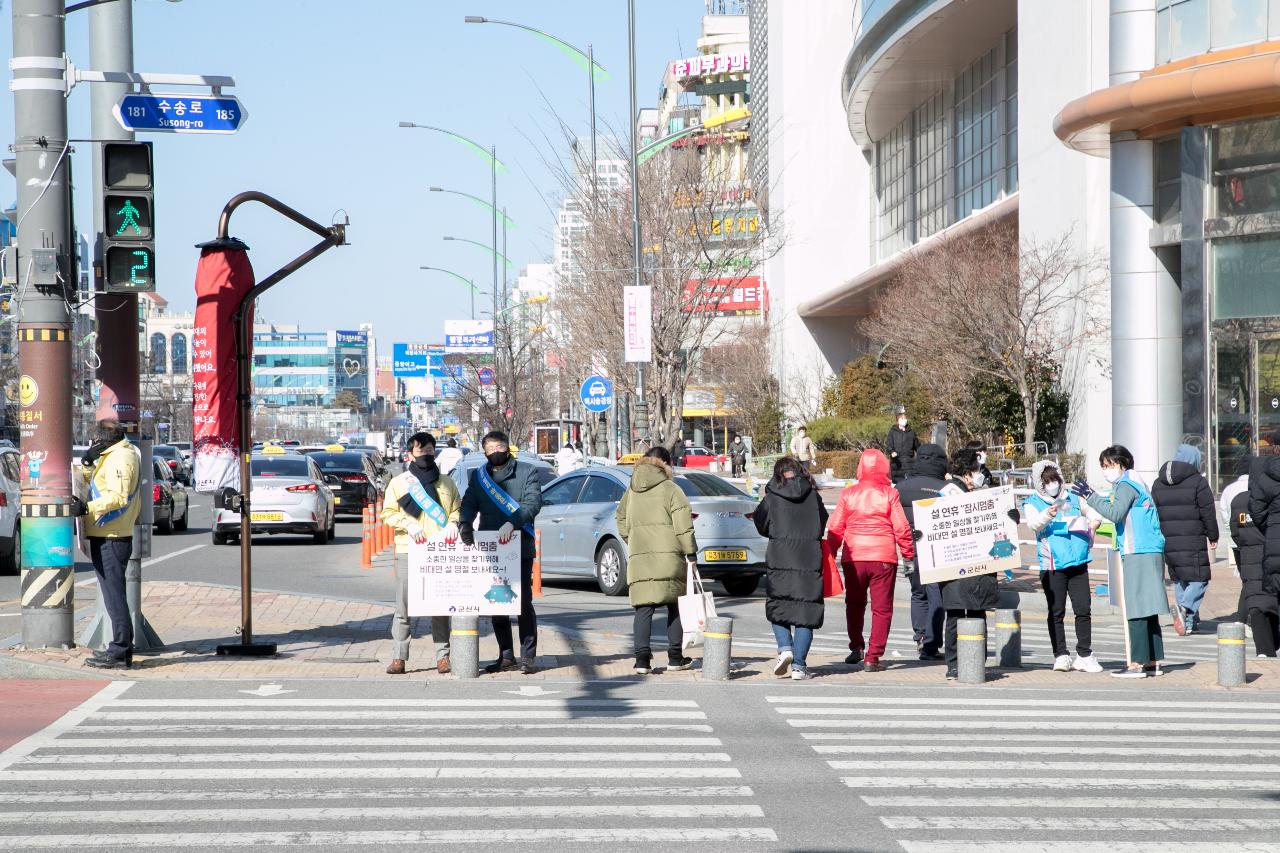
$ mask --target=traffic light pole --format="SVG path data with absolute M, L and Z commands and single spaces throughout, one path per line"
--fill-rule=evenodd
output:
M 133 88 L 129 83 L 99 82 L 90 87 L 91 125 L 93 140 L 95 306 L 99 365 L 96 376 L 102 386 L 95 419 L 117 418 L 141 453 L 139 496 L 143 504 L 134 530 L 132 554 L 125 571 L 125 589 L 133 630 L 135 651 L 162 649 L 163 643 L 145 618 L 141 607 L 142 559 L 150 556 L 151 532 L 154 519 L 152 446 L 154 437 L 150 422 L 143 423 L 139 385 L 138 296 L 132 293 L 105 293 L 103 243 L 105 228 L 103 146 L 105 141 L 133 141 L 133 133 L 124 130 L 113 116 L 113 107 Z M 91 65 L 95 71 L 133 72 L 132 3 L 114 2 L 89 8 Z M 99 589 L 98 606 L 93 620 L 80 639 L 81 644 L 94 649 L 105 648 L 111 637 L 110 621 Z
M 14 134 L 15 173 L 17 186 L 17 247 L 20 425 L 23 475 L 20 512 L 22 560 L 21 611 L 23 644 L 29 648 L 70 647 L 74 639 L 74 523 L 71 513 L 71 331 L 69 302 L 74 286 L 76 244 L 72 235 L 68 132 L 63 67 L 65 61 L 64 0 L 14 0 L 12 11 Z

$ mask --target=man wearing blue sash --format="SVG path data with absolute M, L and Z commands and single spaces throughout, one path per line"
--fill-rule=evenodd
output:
M 96 577 L 111 626 L 110 644 L 85 661 L 88 666 L 105 669 L 128 668 L 132 662 L 134 635 L 125 592 L 125 571 L 132 554 L 134 527 L 139 515 L 140 453 L 126 438 L 124 428 L 114 418 L 98 421 L 96 439 L 82 457 L 83 475 L 87 481 L 88 505 L 77 500 L 75 504 L 77 514 L 85 515 L 84 524 Z
M 459 498 L 456 486 L 450 478 L 442 475 L 435 461 L 435 440 L 429 433 L 419 432 L 410 437 L 407 445 L 408 467 L 388 484 L 380 519 L 395 530 L 395 570 L 397 587 L 395 609 L 392 621 L 392 634 L 395 644 L 393 659 L 385 672 L 394 675 L 404 674 L 413 630 L 407 610 L 408 590 L 408 553 L 411 542 L 421 544 L 442 531 L 447 542 L 458 538 Z M 431 616 L 437 671 L 441 674 L 450 673 L 449 646 L 450 619 L 447 615 Z
M 482 447 L 487 463 L 472 472 L 462 500 L 460 535 L 465 544 L 474 544 L 473 530 L 498 531 L 500 542 L 506 542 L 519 530 L 521 539 L 521 569 L 520 610 L 518 622 L 521 643 L 520 670 L 527 675 L 536 671 L 537 624 L 532 602 L 532 569 L 535 553 L 534 520 L 543 504 L 537 470 L 532 465 L 519 463 L 511 453 L 507 434 L 494 430 L 483 437 Z M 486 672 L 494 673 L 516 667 L 509 616 L 491 616 L 494 634 L 499 646 L 499 659 L 485 667 Z M 479 516 L 479 527 L 472 526 Z

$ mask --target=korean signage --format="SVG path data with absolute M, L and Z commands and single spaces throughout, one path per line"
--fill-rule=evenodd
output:
M 917 501 L 913 503 L 916 526 L 923 536 L 915 542 L 922 583 L 931 583 L 980 574 L 988 574 L 1018 568 L 1021 563 L 1017 541 L 1017 526 L 1008 513 L 1015 507 L 1012 487 L 1003 487 Z
M 652 361 L 652 317 L 651 288 L 644 286 L 625 286 L 624 291 L 624 360 L 629 363 L 636 362 L 648 363 Z
M 705 77 L 718 74 L 743 73 L 750 72 L 749 54 L 743 52 L 735 54 L 716 54 L 702 55 L 674 61 L 671 66 L 671 73 L 678 81 Z
M 340 347 L 349 346 L 368 347 L 368 338 L 366 333 L 361 331 L 348 331 L 338 330 L 334 332 L 334 345 Z
M 759 316 L 767 313 L 768 307 L 767 291 L 760 277 L 695 280 L 688 281 L 684 289 L 682 310 L 691 313 L 713 312 L 721 315 L 740 316 Z
M 690 223 L 683 227 L 688 236 L 696 236 L 699 232 L 711 241 L 746 238 L 757 233 L 759 229 L 759 213 L 754 211 L 743 212 L 721 214 L 709 219 L 700 217 L 696 223 Z
M 494 335 L 493 322 L 489 320 L 446 320 L 444 325 L 445 337 L 444 349 L 446 353 L 477 354 L 492 354 L 494 350 Z
M 118 104 L 113 107 L 113 115 L 124 130 L 136 132 L 163 132 L 209 134 L 229 134 L 237 132 L 247 119 L 247 113 L 236 97 L 228 95 L 126 94 Z
M 520 532 L 516 532 L 506 544 L 499 543 L 497 531 L 477 531 L 474 535 L 474 545 L 446 544 L 441 534 L 422 544 L 411 544 L 408 557 L 408 613 L 410 617 L 460 614 L 484 616 L 501 615 L 518 615 L 520 610 Z
M 392 373 L 398 378 L 444 377 L 444 346 L 413 343 L 393 343 Z

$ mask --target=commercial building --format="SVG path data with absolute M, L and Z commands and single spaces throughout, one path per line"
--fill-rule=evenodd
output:
M 374 363 L 371 327 L 364 326 L 357 330 L 300 331 L 297 326 L 257 325 L 254 332 L 253 378 L 255 400 L 268 407 L 325 406 L 332 404 L 341 392 L 351 392 L 362 408 L 369 406 L 371 386 L 376 381 L 368 366 Z

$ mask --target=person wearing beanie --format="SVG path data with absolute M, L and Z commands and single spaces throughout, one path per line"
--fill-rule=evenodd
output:
M 943 659 L 942 653 L 944 612 L 940 587 L 936 583 L 921 584 L 918 558 L 913 558 L 911 571 L 908 576 L 911 589 L 911 622 L 919 659 L 923 661 L 939 661 Z M 922 444 L 917 451 L 912 474 L 897 483 L 904 513 L 911 528 L 915 530 L 913 502 L 920 500 L 937 498 L 946 484 L 948 461 L 944 450 L 938 444 Z
M 1184 443 L 1178 447 L 1173 459 L 1162 466 L 1151 490 L 1159 517 L 1161 531 L 1165 539 L 1164 556 L 1169 575 L 1175 586 L 1175 608 L 1174 629 L 1180 635 L 1194 633 L 1200 621 L 1200 607 L 1211 577 L 1210 550 L 1216 549 L 1220 531 L 1214 497 L 1206 479 L 1199 471 L 1202 456 L 1199 449 Z

